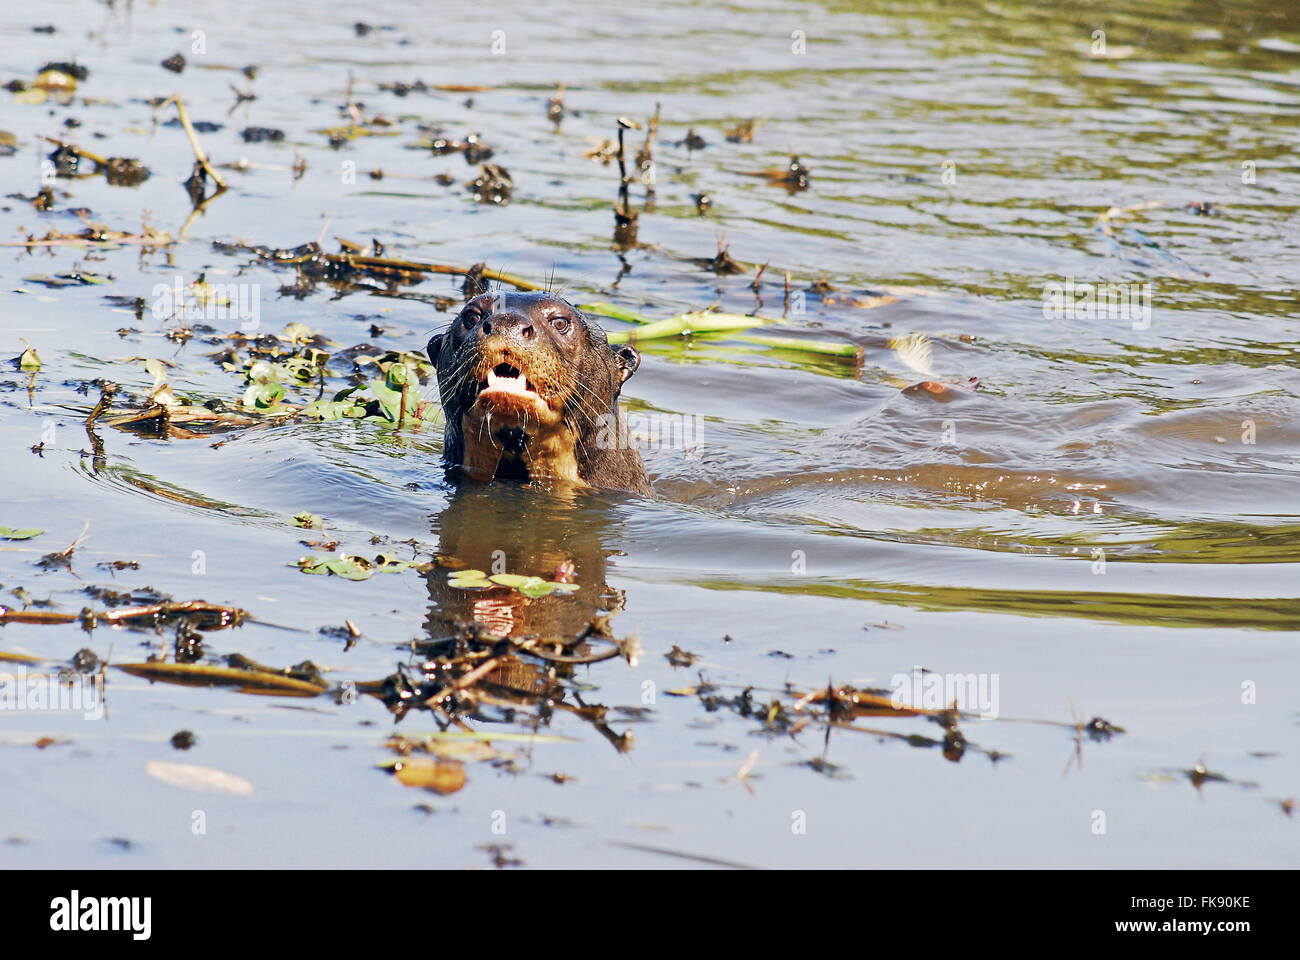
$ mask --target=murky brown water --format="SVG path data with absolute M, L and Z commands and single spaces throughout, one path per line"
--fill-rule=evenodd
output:
M 239 605 L 259 621 L 206 636 L 205 649 L 282 666 L 310 659 L 335 683 L 383 678 L 450 617 L 567 629 L 610 607 L 616 634 L 638 633 L 643 653 L 560 676 L 567 700 L 607 706 L 603 728 L 564 708 L 539 727 L 502 711 L 474 724 L 506 758 L 468 763 L 464 790 L 434 797 L 376 771 L 394 720 L 379 701 L 290 700 L 160 684 L 109 672 L 107 717 L 0 713 L 4 865 L 382 865 L 393 855 L 486 867 L 495 843 L 528 865 L 683 864 L 649 848 L 752 865 L 1011 866 L 1292 865 L 1298 834 L 1278 802 L 1299 794 L 1300 350 L 1296 312 L 1300 13 L 1281 3 L 870 3 L 614 6 L 503 4 L 472 19 L 430 3 L 393 7 L 164 3 L 124 9 L 71 1 L 0 14 L 0 79 L 32 80 L 43 62 L 76 59 L 90 70 L 70 105 L 10 102 L 1 114 L 19 149 L 0 161 L 4 193 L 36 194 L 49 136 L 145 162 L 154 175 L 137 188 L 60 177 L 51 211 L 3 199 L 0 241 L 83 228 L 75 207 L 114 229 L 182 231 L 193 152 L 182 130 L 156 124 L 147 99 L 180 92 L 193 119 L 224 125 L 199 137 L 231 185 L 167 248 L 0 248 L 4 357 L 35 346 L 42 370 L 0 374 L 1 526 L 44 528 L 36 540 L 0 542 L 0 604 L 80 611 L 94 584 Z M 698 418 L 697 441 L 647 451 L 658 500 L 595 495 L 571 503 L 508 487 L 457 493 L 438 469 L 439 437 L 363 423 L 298 423 L 230 435 L 168 440 L 99 427 L 100 458 L 81 425 L 103 377 L 140 399 L 154 380 L 134 358 L 162 357 L 176 392 L 236 401 L 245 385 L 205 356 L 218 347 L 164 338 L 171 325 L 109 301 L 197 278 L 254 285 L 263 332 L 302 322 L 341 346 L 416 350 L 455 313 L 460 278 L 442 275 L 395 291 L 281 290 L 297 277 L 213 242 L 292 247 L 320 237 L 380 242 L 391 257 L 494 268 L 659 317 L 708 306 L 782 316 L 782 271 L 792 273 L 791 332 L 864 346 L 860 366 L 719 336 L 642 344 L 644 363 L 623 394 L 636 414 Z M 832 682 L 881 687 L 914 668 L 996 679 L 998 718 L 962 722 L 970 748 L 958 763 L 890 737 L 811 726 L 795 734 L 670 691 L 709 679 L 728 698 L 751 686 L 762 703 Z M 414 571 L 355 583 L 300 574 L 300 510 L 319 515 L 347 553 L 405 541 L 485 569 L 499 549 L 513 571 L 547 576 L 558 558 L 575 560 L 582 590 L 573 601 L 483 606 Z M 624 115 L 644 121 L 661 105 L 652 210 L 638 184 L 639 247 L 611 246 L 617 168 L 586 159 Z M 173 635 L 12 623 L 0 629 L 0 650 L 65 660 L 83 646 L 118 663 L 171 649 Z M 412 149 L 424 123 L 483 138 L 515 181 L 508 206 L 473 204 L 466 160 Z M 1120 283 L 1151 305 L 1136 317 L 1046 314 L 1046 284 Z M 250 782 L 251 796 L 182 790 L 147 773 L 158 762 L 207 766 Z M 341 124 L 350 73 L 353 98 L 394 125 L 331 150 L 321 130 Z M 1076 750 L 1073 728 L 1011 720 L 1072 721 L 1101 715 L 1128 732 Z M 790 149 L 811 169 L 808 189 L 791 192 L 747 173 L 784 164 Z M 718 276 L 697 265 L 720 245 L 766 274 Z M 919 717 L 859 726 L 934 739 L 943 730 Z M 71 543 L 91 523 L 69 570 L 41 570 L 34 561 Z M 380 83 L 491 86 L 492 90 L 393 93 Z M 53 288 L 28 278 L 79 271 L 108 281 Z M 558 81 L 570 113 L 556 130 L 545 109 Z M 348 618 L 363 634 L 355 647 L 321 631 Z M 397 728 L 409 736 L 437 729 L 432 715 L 412 713 Z M 283 128 L 283 142 L 243 143 L 247 126 Z M 751 143 L 728 143 L 723 131 L 765 117 Z M 978 391 L 905 389 L 977 378 Z M 699 656 L 689 669 L 664 659 L 674 644 Z M 167 742 L 181 728 L 199 738 L 184 754 Z M 178 76 L 158 64 L 180 50 L 189 64 Z M 897 349 L 907 334 L 927 335 L 925 351 Z M 258 95 L 236 107 L 230 84 Z M 679 145 L 692 127 L 708 146 Z

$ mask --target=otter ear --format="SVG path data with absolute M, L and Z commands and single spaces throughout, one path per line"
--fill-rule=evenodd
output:
M 620 371 L 620 382 L 626 382 L 637 370 L 641 361 L 641 357 L 638 351 L 629 344 L 622 344 L 613 348 L 614 355 Z
M 427 344 L 426 351 L 432 363 L 436 366 L 438 362 L 438 358 L 442 347 L 443 335 L 438 333 L 432 337 Z

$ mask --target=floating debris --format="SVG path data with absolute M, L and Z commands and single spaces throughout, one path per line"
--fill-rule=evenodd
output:
M 696 132 L 693 127 L 688 129 L 688 133 L 684 139 L 676 142 L 676 145 L 684 147 L 689 151 L 701 150 L 707 147 L 708 143 L 700 136 Z
M 423 788 L 439 795 L 446 795 L 457 792 L 465 786 L 467 779 L 463 764 L 458 761 L 447 761 L 424 757 L 410 757 L 394 761 L 384 766 L 403 786 Z
M 172 786 L 188 790 L 244 797 L 251 796 L 253 792 L 253 785 L 245 779 L 214 768 L 187 764 L 170 763 L 161 761 L 150 761 L 146 766 L 146 772 L 152 777 Z
M 729 253 L 729 247 L 724 244 L 725 238 L 719 238 L 716 253 L 712 258 L 693 258 L 692 262 L 718 275 L 731 275 L 748 273 L 749 269 L 732 258 Z
M 766 122 L 767 118 L 754 118 L 742 122 L 735 127 L 726 131 L 725 135 L 726 141 L 738 143 L 752 143 L 755 134 Z
M 697 655 L 682 649 L 678 645 L 674 644 L 671 650 L 665 655 L 665 659 L 674 667 L 689 667 L 698 659 Z
M 0 539 L 7 540 L 25 540 L 33 538 L 40 535 L 45 532 L 42 528 L 23 528 L 17 529 L 6 527 L 0 527 Z
M 253 126 L 243 128 L 240 134 L 242 140 L 246 143 L 279 142 L 285 140 L 285 133 L 282 129 Z
M 556 93 L 548 100 L 546 111 L 547 118 L 556 125 L 558 131 L 565 113 L 563 98 L 565 87 L 564 83 L 557 83 Z
M 104 173 L 108 184 L 116 186 L 136 186 L 148 179 L 151 173 L 138 159 L 120 158 L 109 158 L 104 166 Z
M 211 664 L 152 661 L 140 663 L 115 663 L 113 667 L 126 673 L 154 681 L 190 686 L 212 686 L 231 687 L 242 693 L 304 697 L 319 696 L 327 691 L 329 685 L 320 678 L 319 671 L 309 662 L 281 671 L 260 666 L 232 654 L 236 666 L 220 666 Z
M 756 171 L 741 171 L 742 175 L 766 179 L 770 184 L 784 187 L 792 193 L 808 189 L 810 169 L 800 161 L 797 155 L 790 153 L 787 166 L 780 168 L 772 168 Z
M 477 203 L 503 205 L 509 202 L 513 188 L 513 182 L 507 170 L 503 167 L 495 164 L 484 163 L 478 177 L 466 185 Z

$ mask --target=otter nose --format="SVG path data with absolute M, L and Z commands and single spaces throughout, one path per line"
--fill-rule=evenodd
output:
M 494 334 L 502 337 L 524 341 L 531 341 L 536 339 L 538 334 L 535 324 L 530 318 L 514 313 L 495 314 L 481 323 L 480 330 L 485 337 Z

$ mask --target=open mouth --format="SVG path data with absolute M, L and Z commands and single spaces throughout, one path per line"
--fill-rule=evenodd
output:
M 477 390 L 479 395 L 490 392 L 508 394 L 531 399 L 538 399 L 539 395 L 533 383 L 516 367 L 508 363 L 501 362 L 487 372 L 486 378 L 480 381 Z

